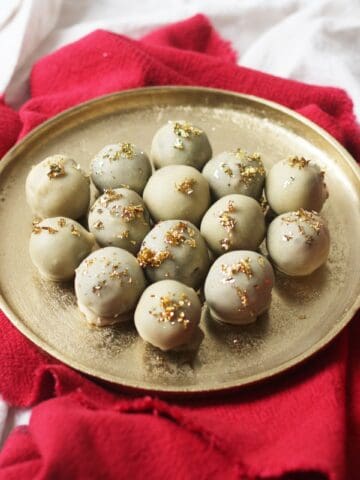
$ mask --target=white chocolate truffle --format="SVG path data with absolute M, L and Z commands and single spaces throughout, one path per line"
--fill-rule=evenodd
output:
M 241 194 L 249 196 L 259 200 L 261 196 L 265 180 L 265 170 L 260 155 L 255 153 L 250 154 L 239 148 L 233 151 L 226 151 L 221 153 L 206 163 L 202 172 L 209 184 L 213 198 L 217 199 L 230 194 Z
M 137 253 L 145 236 L 150 230 L 150 218 L 146 208 L 142 199 L 136 192 L 123 188 L 114 190 L 109 189 L 102 195 L 98 198 L 90 210 L 88 223 L 90 231 L 93 233 L 100 246 L 115 246 L 127 250 L 131 253 Z
M 48 218 L 42 221 L 34 221 L 29 247 L 30 255 L 32 261 L 44 278 L 54 281 L 64 281 L 72 279 L 75 274 L 75 270 L 86 256 L 91 252 L 95 245 L 95 240 L 93 235 L 86 230 L 77 222 L 71 219 L 62 217 L 56 217 L 52 218 Z
M 165 351 L 173 349 L 187 344 L 191 342 L 198 327 L 201 315 L 201 303 L 195 291 L 191 288 L 179 282 L 172 280 L 163 280 L 150 285 L 143 293 L 136 308 L 134 317 L 136 329 L 143 340 Z
M 169 165 L 158 170 L 151 176 L 144 190 L 143 197 L 153 219 L 157 221 L 172 219 L 182 219 L 187 220 L 196 225 L 199 224 L 202 217 L 210 203 L 210 195 L 208 183 L 198 170 L 192 167 L 184 165 Z
M 79 309 L 85 316 L 89 325 L 104 326 L 128 320 L 132 317 L 137 302 L 146 285 L 144 274 L 135 257 L 125 250 L 115 247 L 108 247 L 95 251 L 84 260 L 76 270 L 75 283 L 75 291 Z
M 270 170 L 266 179 L 265 191 L 267 200 L 273 211 L 279 214 L 297 210 L 301 208 L 308 210 L 313 210 L 320 212 L 325 201 L 328 197 L 328 193 L 326 185 L 324 182 L 324 172 L 320 169 L 318 165 L 301 157 L 301 158 L 295 156 L 283 161 L 276 163 Z
M 279 270 L 290 276 L 300 276 L 309 275 L 325 263 L 328 257 L 330 245 L 330 235 L 325 221 L 314 211 L 308 211 L 301 209 L 300 210 L 283 214 L 275 218 L 269 226 L 267 234 L 267 248 L 272 261 Z
M 100 191 L 124 187 L 131 189 L 141 194 L 151 173 L 151 165 L 147 155 L 141 150 L 131 143 L 120 143 L 105 146 L 94 158 L 91 163 L 91 176 L 94 183 Z
M 55 155 L 48 157 L 33 167 L 28 175 L 26 182 L 26 195 L 27 201 L 33 213 L 37 216 L 43 218 L 61 216 L 77 219 L 86 213 L 89 207 L 90 197 L 90 183 L 89 179 L 74 160 L 64 155 Z
M 176 280 L 194 288 L 198 288 L 206 275 L 208 270 L 210 261 L 207 247 L 197 228 L 191 222 L 175 220 L 169 220 L 160 222 L 148 233 L 143 242 L 138 256 L 138 260 L 141 266 L 145 268 L 146 274 L 150 281 L 154 282 L 166 279 L 171 279 Z
M 233 251 L 225 254 L 218 258 L 212 266 L 206 279 L 204 290 L 206 301 L 212 317 L 216 320 L 226 323 L 239 325 L 251 323 L 269 308 L 271 301 L 271 294 L 274 283 L 274 273 L 271 265 L 267 259 L 258 253 L 250 251 Z
M 250 197 L 243 195 L 233 194 L 221 198 L 211 206 L 202 219 L 200 231 L 203 237 L 214 254 L 220 255 L 227 251 L 234 250 L 256 250 L 264 238 L 265 234 L 265 221 L 263 212 L 257 201 Z
M 170 164 L 187 165 L 192 166 L 200 170 L 203 166 L 212 156 L 212 150 L 206 133 L 201 129 L 183 120 L 177 121 L 170 121 L 159 129 L 154 136 L 151 147 L 151 158 L 156 169 Z

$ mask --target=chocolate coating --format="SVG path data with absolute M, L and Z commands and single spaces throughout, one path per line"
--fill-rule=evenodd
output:
M 233 194 L 221 198 L 211 206 L 204 216 L 201 223 L 201 233 L 210 248 L 214 254 L 220 255 L 227 251 L 244 249 L 249 250 L 256 250 L 264 238 L 265 234 L 265 219 L 261 207 L 253 198 L 243 195 Z
M 86 213 L 89 207 L 90 195 L 90 184 L 89 179 L 74 160 L 64 155 L 55 155 L 48 157 L 33 167 L 28 175 L 26 182 L 26 195 L 27 201 L 33 213 L 37 216 L 43 218 L 61 216 L 77 219 Z
M 143 197 L 152 217 L 155 221 L 174 219 L 180 219 L 187 220 L 195 224 L 199 224 L 202 217 L 210 203 L 210 195 L 208 183 L 198 170 L 192 167 L 183 165 L 170 165 L 157 170 L 150 178 L 145 188 Z
M 152 282 L 168 279 L 176 280 L 194 288 L 199 288 L 208 270 L 210 261 L 207 247 L 205 242 L 197 228 L 189 222 L 181 220 L 166 220 L 158 223 L 148 234 L 143 241 L 138 257 L 139 262 L 145 269 L 148 279 Z
M 136 192 L 121 187 L 120 189 L 108 190 L 96 200 L 90 211 L 88 221 L 90 230 L 94 235 L 100 246 L 115 246 L 126 249 L 131 253 L 137 253 L 145 236 L 150 230 L 150 217 L 142 199 Z
M 144 274 L 137 262 L 135 257 L 125 250 L 115 247 L 107 247 L 95 251 L 84 260 L 76 270 L 75 283 L 75 291 L 79 308 L 91 325 L 104 326 L 128 320 L 132 317 L 137 302 L 146 285 Z
M 233 251 L 225 254 L 218 258 L 212 266 L 206 279 L 204 290 L 205 296 L 211 315 L 214 319 L 225 323 L 241 325 L 254 322 L 257 317 L 268 309 L 271 301 L 271 293 L 274 282 L 274 274 L 271 265 L 267 259 L 258 253 L 250 251 Z
M 313 162 L 297 157 L 291 157 L 287 160 L 284 160 L 277 163 L 271 168 L 266 179 L 266 185 L 265 190 L 267 200 L 273 211 L 279 214 L 300 209 L 313 210 L 320 212 L 325 201 L 328 197 L 328 193 L 326 185 L 324 181 L 324 174 L 318 165 Z
M 74 277 L 76 269 L 84 258 L 91 252 L 95 245 L 95 240 L 93 235 L 86 230 L 77 222 L 71 219 L 62 217 L 53 217 L 34 224 L 32 233 L 30 239 L 29 248 L 31 260 L 44 278 L 54 281 L 64 281 L 69 280 Z
M 102 193 L 105 189 L 114 189 L 124 187 L 131 189 L 141 194 L 151 173 L 151 165 L 146 153 L 131 143 L 124 143 L 112 144 L 103 147 L 93 159 L 91 163 L 91 176 L 94 183 Z
M 258 200 L 261 196 L 265 179 L 265 170 L 259 154 L 250 154 L 243 150 L 238 149 L 233 151 L 226 151 L 221 153 L 205 164 L 202 172 L 209 184 L 213 198 L 217 199 L 230 194 L 240 194 L 249 196 Z
M 211 158 L 212 150 L 206 133 L 201 129 L 183 120 L 170 121 L 159 129 L 155 134 L 152 142 L 150 155 L 155 167 L 160 168 L 172 164 L 190 165 L 200 170 L 206 162 Z
M 143 293 L 136 308 L 134 318 L 135 322 L 135 326 L 141 338 L 147 342 L 165 351 L 177 348 L 190 342 L 193 338 L 200 321 L 201 311 L 201 303 L 195 291 L 191 288 L 179 282 L 172 280 L 163 280 L 150 285 Z
M 283 214 L 275 218 L 271 223 L 268 229 L 267 236 L 267 248 L 270 256 L 273 262 L 279 270 L 290 276 L 300 276 L 309 275 L 325 263 L 328 257 L 330 246 L 330 235 L 325 221 L 315 212 L 306 211 L 301 209 L 297 211 Z

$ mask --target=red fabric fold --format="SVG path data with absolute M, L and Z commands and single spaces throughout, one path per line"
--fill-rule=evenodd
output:
M 0 392 L 12 405 L 35 405 L 29 426 L 15 429 L 0 454 L 0 479 L 25 478 L 39 479 L 196 478 L 256 479 L 260 478 L 357 479 L 360 471 L 360 381 L 358 340 L 360 328 L 356 320 L 325 350 L 302 366 L 270 382 L 229 395 L 208 399 L 184 401 L 161 401 L 153 397 L 134 398 L 116 393 L 79 374 L 39 350 L 21 335 L 1 313 L 0 318 Z M 34 66 L 31 77 L 31 97 L 17 113 L 13 111 L 0 99 L 0 155 L 38 124 L 67 108 L 96 96 L 124 89 L 152 85 L 198 85 L 221 88 L 257 95 L 290 107 L 319 124 L 341 142 L 356 158 L 360 158 L 360 133 L 353 114 L 351 101 L 343 90 L 333 88 L 313 86 L 279 78 L 237 66 L 230 44 L 222 39 L 204 16 L 199 15 L 158 30 L 137 41 L 100 30 L 43 58 Z

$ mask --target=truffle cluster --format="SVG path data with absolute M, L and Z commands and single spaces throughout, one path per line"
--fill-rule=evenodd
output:
M 136 330 L 144 340 L 163 350 L 178 349 L 192 342 L 199 327 L 202 306 L 198 293 L 202 290 L 211 317 L 217 321 L 238 325 L 252 322 L 269 308 L 275 278 L 272 265 L 285 274 L 295 276 L 309 275 L 327 261 L 330 243 L 328 228 L 319 213 L 328 195 L 323 173 L 315 162 L 295 156 L 275 164 L 267 174 L 260 154 L 247 152 L 239 147 L 212 157 L 212 149 L 206 133 L 200 128 L 186 121 L 170 121 L 156 132 L 151 145 L 150 156 L 130 142 L 116 143 L 103 147 L 90 162 L 90 175 L 86 174 L 74 160 L 64 155 L 56 155 L 47 158 L 32 168 L 26 182 L 27 201 L 35 216 L 30 239 L 31 259 L 41 275 L 50 281 L 67 281 L 75 278 L 75 291 L 79 308 L 90 325 L 105 326 L 134 318 Z M 265 237 L 269 259 L 257 251 Z M 266 229 L 266 214 L 269 210 L 278 215 Z M 264 206 L 263 191 L 270 208 Z M 90 196 L 90 188 L 98 194 Z

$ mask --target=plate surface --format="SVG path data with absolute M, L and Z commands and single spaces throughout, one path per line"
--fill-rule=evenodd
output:
M 76 369 L 101 379 L 125 386 L 161 392 L 206 392 L 244 385 L 269 377 L 302 361 L 325 345 L 346 325 L 359 306 L 360 266 L 360 176 L 358 167 L 348 153 L 330 136 L 311 122 L 283 107 L 254 97 L 204 88 L 162 87 L 134 90 L 111 95 L 88 102 L 63 113 L 37 128 L 7 154 L 0 164 L 0 224 L 2 228 L 0 239 L 0 280 L 1 306 L 15 326 L 42 349 Z M 31 263 L 28 252 L 32 215 L 25 201 L 24 186 L 30 167 L 49 155 L 59 153 L 70 155 L 88 171 L 91 157 L 106 144 L 121 141 L 130 141 L 149 151 L 151 139 L 157 128 L 170 119 L 186 119 L 202 127 L 207 132 L 215 154 L 240 146 L 245 149 L 261 153 L 266 167 L 289 155 L 300 155 L 313 159 L 325 170 L 330 196 L 322 212 L 328 222 L 332 240 L 330 256 L 326 265 L 307 278 L 294 280 L 278 274 L 270 310 L 253 325 L 242 327 L 226 327 L 211 322 L 204 311 L 201 327 L 206 335 L 196 354 L 184 353 L 165 354 L 144 343 L 137 335 L 132 324 L 101 329 L 88 328 L 77 308 L 72 285 L 59 285 L 40 279 Z

